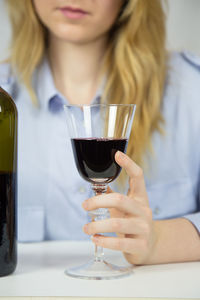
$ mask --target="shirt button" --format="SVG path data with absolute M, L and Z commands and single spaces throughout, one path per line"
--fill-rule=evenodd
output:
M 153 212 L 155 215 L 159 215 L 160 213 L 161 212 L 159 207 L 157 206 L 156 206 Z
M 78 189 L 79 193 L 84 194 L 86 192 L 86 188 L 83 186 Z

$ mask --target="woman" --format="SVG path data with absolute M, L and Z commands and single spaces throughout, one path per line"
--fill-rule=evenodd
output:
M 200 157 L 198 144 L 200 123 L 198 112 L 199 103 L 197 89 L 200 82 L 199 65 L 185 53 L 167 54 L 165 47 L 165 17 L 160 0 L 133 0 L 129 1 L 117 0 L 21 0 L 19 4 L 14 0 L 7 0 L 13 29 L 13 33 L 9 63 L 2 65 L 0 70 L 1 84 L 15 99 L 19 115 L 19 241 L 37 241 L 47 239 L 84 239 L 89 235 L 93 235 L 92 241 L 100 246 L 122 251 L 129 262 L 135 264 L 149 264 L 184 261 L 200 260 L 200 216 L 199 207 L 200 192 L 199 185 Z M 115 160 L 126 172 L 129 178 L 129 189 L 126 196 L 123 177 L 120 181 L 121 192 L 117 193 L 110 189 L 106 195 L 93 197 L 87 184 L 81 179 L 76 170 L 67 133 L 64 114 L 62 110 L 63 103 L 78 104 L 88 104 L 105 100 L 112 103 L 137 103 L 137 110 L 133 131 L 130 138 L 127 155 L 117 152 Z M 111 219 L 90 223 L 86 216 L 88 211 L 101 207 L 109 207 L 111 214 Z M 102 232 L 116 232 L 118 236 L 98 236 Z M 82 225 L 86 234 L 80 232 Z

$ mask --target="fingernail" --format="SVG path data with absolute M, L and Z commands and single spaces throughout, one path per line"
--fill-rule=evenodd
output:
M 118 152 L 117 150 L 116 155 L 118 159 L 123 159 L 124 156 L 123 152 L 119 151 Z
M 88 224 L 85 224 L 83 227 L 83 231 L 86 233 L 88 233 Z
M 82 206 L 86 211 L 88 207 L 88 205 L 87 201 L 85 201 L 82 203 Z
M 99 236 L 94 235 L 96 236 L 91 236 L 91 239 L 96 245 L 99 241 Z
M 115 154 L 115 156 L 117 159 L 120 158 L 120 151 L 117 151 Z

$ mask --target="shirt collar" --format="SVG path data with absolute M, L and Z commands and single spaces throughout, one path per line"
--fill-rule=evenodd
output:
M 50 102 L 51 104 L 52 99 L 57 99 L 57 104 L 59 101 L 62 106 L 66 101 L 56 88 L 53 79 L 52 73 L 49 66 L 48 59 L 45 57 L 42 61 L 38 68 L 36 70 L 33 77 L 33 85 L 35 89 L 36 93 L 41 109 L 48 110 L 52 111 L 51 110 L 50 106 L 51 108 Z
M 56 113 L 61 110 L 64 104 L 70 104 L 68 100 L 56 89 L 53 78 L 51 70 L 49 64 L 48 59 L 45 57 L 39 66 L 36 70 L 34 74 L 33 81 L 33 85 L 35 89 L 38 100 L 41 108 Z M 100 103 L 101 98 L 103 91 L 103 90 L 105 83 L 105 79 L 103 79 L 96 93 L 94 98 L 91 103 L 92 104 L 96 104 Z

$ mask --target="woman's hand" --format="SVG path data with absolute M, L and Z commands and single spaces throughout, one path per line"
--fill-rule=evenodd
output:
M 129 262 L 133 264 L 139 264 L 148 263 L 149 257 L 150 257 L 156 242 L 156 236 L 153 224 L 152 213 L 148 203 L 148 198 L 145 186 L 144 178 L 142 169 L 131 160 L 128 156 L 123 153 L 118 151 L 115 156 L 116 162 L 123 168 L 124 168 L 129 176 L 129 190 L 127 196 L 117 193 L 111 192 L 106 194 L 93 197 L 83 202 L 83 208 L 88 211 L 103 207 L 109 209 L 111 218 L 104 220 L 92 222 L 84 226 L 83 230 L 86 234 L 93 235 L 92 240 L 98 246 L 122 251 Z M 98 234 L 104 232 L 117 232 L 117 237 L 107 237 Z

